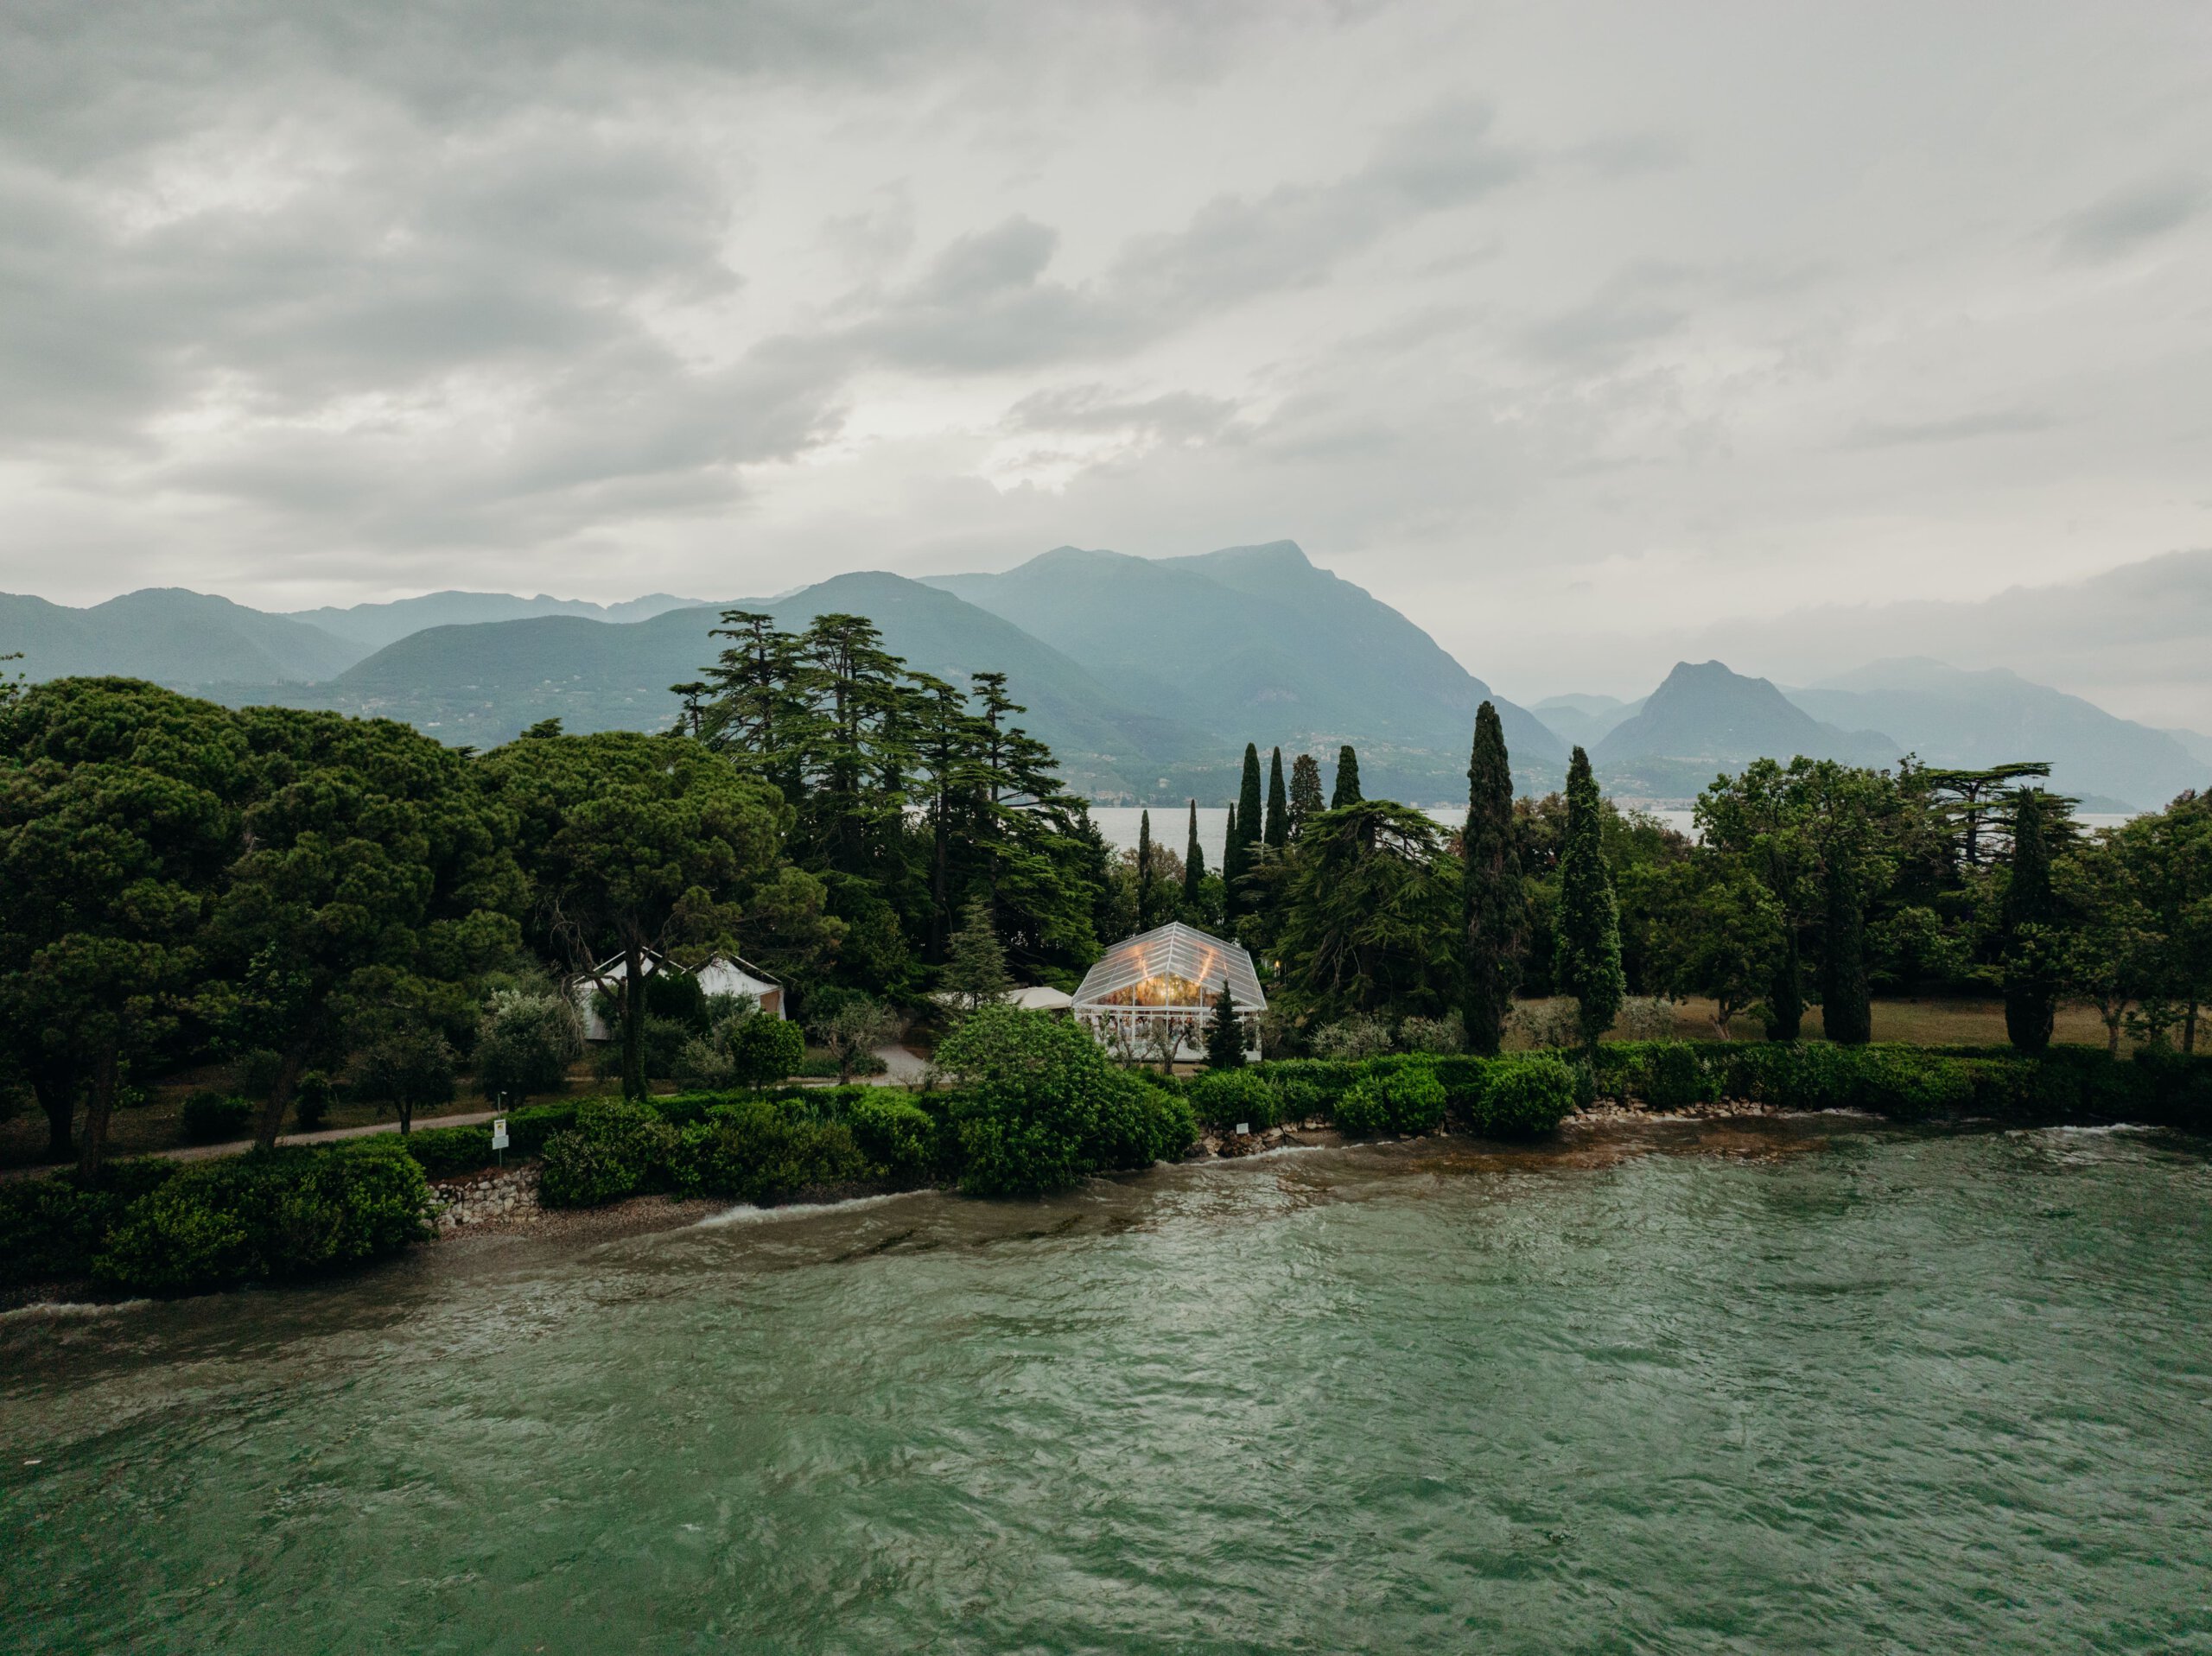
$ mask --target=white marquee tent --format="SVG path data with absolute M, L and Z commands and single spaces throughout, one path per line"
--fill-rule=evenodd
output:
M 1259 1022 L 1267 1003 L 1249 955 L 1242 947 L 1177 922 L 1126 939 L 1109 949 L 1087 973 L 1073 999 L 1073 1016 L 1105 1045 L 1132 1056 L 1158 1056 L 1158 1043 L 1172 1037 L 1176 1059 L 1202 1058 L 1208 1020 L 1225 983 L 1245 1031 L 1248 1057 L 1260 1057 Z

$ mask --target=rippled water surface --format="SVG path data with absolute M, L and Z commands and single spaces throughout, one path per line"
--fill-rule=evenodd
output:
M 2202 1145 L 2144 1133 L 1923 1133 L 1812 1120 L 1747 1126 L 1660 1126 L 1516 1155 L 1432 1142 L 1156 1172 L 1041 1205 L 989 1206 L 930 1196 L 589 1244 L 478 1239 L 334 1286 L 0 1323 L 0 1645 L 16 1650 L 353 1651 L 1401 1649 L 1527 1651 L 2212 1651 L 2212 1165 Z

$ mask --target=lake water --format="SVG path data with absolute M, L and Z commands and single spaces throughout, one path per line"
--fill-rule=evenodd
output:
M 469 1652 L 1380 1650 L 2071 1653 L 2212 1650 L 2212 1163 L 2203 1145 L 2143 1132 L 1913 1133 L 1829 1118 L 1750 1125 L 1653 1126 L 1503 1154 L 1446 1140 L 1159 1171 L 1038 1204 L 980 1204 L 931 1195 L 594 1243 L 479 1238 L 327 1287 L 0 1322 L 0 1591 L 10 1651 Z
M 1135 847 L 1138 841 L 1141 812 L 1138 807 L 1093 807 L 1091 815 L 1109 844 L 1116 849 Z M 1227 809 L 1199 807 L 1198 815 L 1200 839 L 1210 868 L 1218 872 L 1226 832 Z M 1188 807 L 1152 808 L 1151 812 L 1154 838 L 1180 854 L 1185 845 L 1188 828 Z M 1647 813 L 1687 836 L 1697 838 L 1693 812 L 1688 809 L 1653 809 Z M 1465 807 L 1427 806 L 1421 809 L 1448 834 L 1457 832 L 1465 822 Z M 2131 819 L 2125 814 L 2079 813 L 2076 819 L 2087 829 L 2118 826 Z

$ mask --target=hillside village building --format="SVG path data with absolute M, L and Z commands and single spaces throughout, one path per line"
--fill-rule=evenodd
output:
M 1226 984 L 1244 1031 L 1247 1058 L 1261 1057 L 1259 1027 L 1266 1000 L 1250 956 L 1241 946 L 1176 922 L 1126 939 L 1109 949 L 1087 973 L 1073 999 L 1072 1016 L 1110 1050 L 1129 1056 L 1158 1058 L 1160 1043 L 1172 1037 L 1175 1060 L 1195 1061 L 1203 1057 L 1211 1013 Z

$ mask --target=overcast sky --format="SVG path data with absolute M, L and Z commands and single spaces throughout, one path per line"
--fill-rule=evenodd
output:
M 7 0 L 0 39 L 0 587 L 80 604 L 143 585 L 184 585 L 277 609 L 463 587 L 615 599 L 659 588 L 710 599 L 777 591 L 845 568 L 1000 568 L 1062 542 L 1159 555 L 1283 537 L 1404 610 L 1508 695 L 1644 690 L 1685 642 L 1747 617 L 1890 595 L 1964 600 L 2212 544 L 2212 7 L 2192 3 L 1429 5 L 903 3 L 205 3 Z

